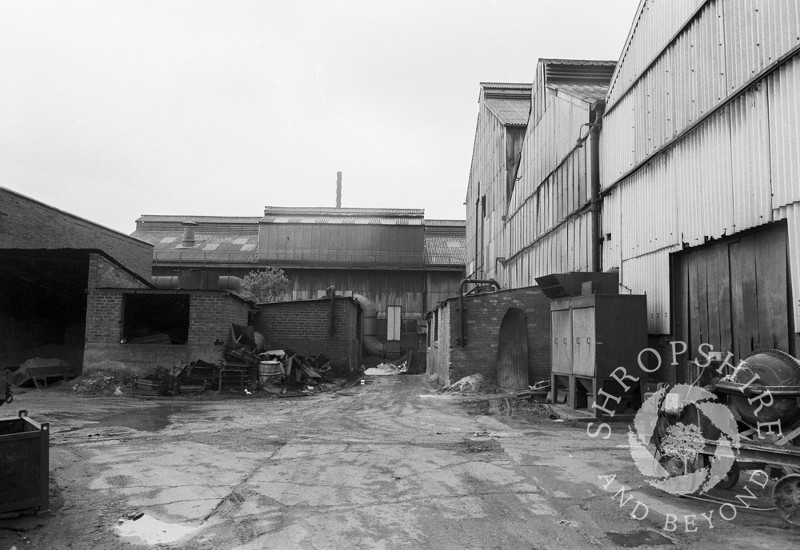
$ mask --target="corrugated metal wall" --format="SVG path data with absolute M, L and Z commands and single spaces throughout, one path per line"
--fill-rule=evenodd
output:
M 601 138 L 601 179 L 603 190 L 603 268 L 620 267 L 621 282 L 636 292 L 647 292 L 652 333 L 669 333 L 668 304 L 663 290 L 669 288 L 669 253 L 683 246 L 694 246 L 780 219 L 787 219 L 789 228 L 791 285 L 795 298 L 800 296 L 799 224 L 800 204 L 800 61 L 794 49 L 800 45 L 800 8 L 795 0 L 713 0 L 705 2 L 646 1 L 611 90 Z M 651 58 L 667 44 L 667 40 L 682 26 L 683 30 L 653 63 Z M 800 326 L 800 303 L 794 299 L 795 326 Z M 672 15 L 659 10 L 674 6 Z M 787 61 L 780 59 L 788 53 L 795 55 Z M 699 6 L 694 19 L 683 25 Z
M 380 319 L 384 318 L 389 305 L 402 306 L 402 319 L 423 319 L 426 311 L 424 303 L 426 273 L 419 271 L 351 270 L 303 270 L 285 269 L 286 276 L 292 281 L 292 300 L 301 300 L 317 299 L 320 292 L 332 285 L 339 291 L 357 293 L 369 298 L 375 305 Z
M 588 141 L 580 148 L 574 148 L 580 131 L 585 135 L 588 131 L 582 124 L 589 122 L 590 104 L 561 92 L 555 93 L 544 88 L 542 70 L 537 72 L 538 81 L 534 84 L 533 107 L 523 147 L 517 183 L 511 196 L 506 225 L 507 256 L 506 273 L 509 288 L 517 288 L 536 284 L 535 277 L 556 272 L 591 270 L 591 218 L 586 210 L 591 194 L 589 169 L 587 162 L 589 147 Z
M 575 271 L 591 271 L 590 225 L 592 216 L 587 212 L 567 220 L 556 230 L 544 235 L 514 256 L 506 266 L 509 288 L 518 288 L 537 285 L 535 278 L 545 274 Z
M 479 115 L 466 200 L 466 223 L 467 230 L 466 257 L 467 275 L 471 275 L 480 268 L 479 277 L 484 278 L 497 277 L 495 257 L 502 255 L 502 217 L 505 213 L 506 199 L 506 172 L 506 136 L 505 127 L 486 106 L 482 104 Z M 482 259 L 476 257 L 476 239 L 480 239 L 481 223 L 483 227 L 484 245 Z M 482 214 L 483 210 L 479 200 L 486 194 L 486 218 Z M 477 255 L 481 255 L 481 249 L 478 245 Z M 476 214 L 478 223 L 476 230 Z
M 633 23 L 634 35 L 623 51 L 618 68 L 609 90 L 608 105 L 613 105 L 642 73 L 674 34 L 683 26 L 689 18 L 706 0 L 643 0 Z
M 398 225 L 359 225 L 292 223 L 260 223 L 258 244 L 259 260 L 266 263 L 288 267 L 295 265 L 329 266 L 338 265 L 349 267 L 358 266 L 377 266 L 422 267 L 424 263 L 424 226 Z

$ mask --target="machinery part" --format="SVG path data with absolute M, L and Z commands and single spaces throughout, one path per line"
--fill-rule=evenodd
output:
M 784 477 L 777 482 L 774 487 L 772 497 L 777 510 L 783 519 L 792 525 L 800 526 L 800 475 L 796 474 L 792 474 Z
M 732 378 L 734 384 L 741 384 L 740 392 L 732 393 L 730 400 L 733 406 L 747 424 L 754 428 L 758 423 L 780 421 L 783 432 L 791 430 L 800 425 L 800 408 L 797 404 L 796 393 L 800 387 L 800 361 L 790 355 L 778 350 L 766 350 L 757 352 L 743 360 L 735 369 Z M 744 388 L 749 386 L 750 393 L 771 390 L 772 404 L 766 407 L 760 400 L 750 402 Z M 755 410 L 762 406 L 757 416 Z M 759 378 L 753 382 L 754 375 Z M 726 387 L 720 389 L 731 390 Z M 721 384 L 727 386 L 731 384 Z
M 733 462 L 733 463 L 727 473 L 714 487 L 718 489 L 730 489 L 738 483 L 740 475 L 740 467 L 738 462 Z M 707 456 L 706 458 L 706 463 L 710 462 Z

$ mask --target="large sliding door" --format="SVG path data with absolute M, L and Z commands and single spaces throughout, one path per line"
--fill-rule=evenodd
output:
M 694 355 L 700 343 L 708 343 L 724 353 L 731 351 L 737 361 L 756 350 L 772 348 L 793 353 L 791 334 L 787 261 L 787 231 L 785 223 L 778 223 L 764 229 L 729 238 L 701 247 L 684 251 L 674 256 L 672 273 L 674 334 L 676 339 L 686 342 Z M 678 372 L 678 380 L 688 382 L 688 371 Z

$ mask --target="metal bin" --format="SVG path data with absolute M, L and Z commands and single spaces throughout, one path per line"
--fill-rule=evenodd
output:
M 18 418 L 0 420 L 0 513 L 26 509 L 49 510 L 48 496 L 49 488 L 49 423 L 40 424 L 27 417 L 27 411 L 21 410 Z

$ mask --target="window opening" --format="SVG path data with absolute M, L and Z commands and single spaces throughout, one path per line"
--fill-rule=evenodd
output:
M 190 301 L 190 295 L 138 294 L 124 294 L 123 336 L 123 343 L 136 344 L 166 345 L 171 344 L 182 345 L 188 342 Z

